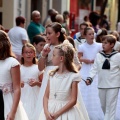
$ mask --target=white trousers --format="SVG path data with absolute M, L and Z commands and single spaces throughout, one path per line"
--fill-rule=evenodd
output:
M 104 120 L 115 120 L 115 114 L 117 102 L 118 96 L 119 88 L 109 88 L 111 89 L 107 88 L 101 88 L 103 89 L 99 89 L 99 94 L 101 105 L 104 115 L 105 115 Z

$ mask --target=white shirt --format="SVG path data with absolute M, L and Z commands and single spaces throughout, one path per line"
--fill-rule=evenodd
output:
M 91 70 L 89 74 L 89 78 L 90 77 L 93 79 L 96 74 L 98 74 L 98 88 L 115 88 L 120 87 L 120 53 L 118 53 L 110 57 L 109 61 L 110 63 L 110 69 L 102 69 L 103 64 L 106 58 L 102 55 L 99 53 L 98 53 L 95 60 Z
M 15 27 L 14 27 L 11 29 L 10 30 L 8 33 L 8 37 L 9 36 L 12 47 L 12 51 L 19 55 L 21 55 L 21 53 L 23 45 L 22 40 L 27 40 L 28 42 L 28 36 L 26 30 L 24 28 L 17 26 Z

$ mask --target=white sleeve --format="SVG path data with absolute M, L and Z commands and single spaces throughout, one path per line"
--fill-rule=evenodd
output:
M 15 67 L 16 66 L 21 64 L 17 61 L 17 60 L 13 58 L 11 62 L 11 67 Z
M 22 40 L 27 40 L 28 42 L 28 37 L 27 33 L 25 29 L 23 29 L 23 31 L 21 35 Z
M 81 52 L 83 52 L 83 48 L 82 45 L 79 45 L 78 48 L 78 53 Z
M 100 53 L 99 52 L 96 56 L 95 61 L 94 59 L 94 63 L 89 73 L 89 75 L 87 79 L 90 79 L 90 77 L 92 81 L 93 80 L 98 71 L 98 61 L 99 57 L 98 59 Z
M 81 78 L 79 72 L 78 73 L 74 73 L 73 76 L 72 81 L 79 81 L 77 82 L 81 81 Z

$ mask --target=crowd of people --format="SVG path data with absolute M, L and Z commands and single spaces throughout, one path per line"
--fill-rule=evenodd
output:
M 71 32 L 68 25 L 69 13 L 68 11 L 64 11 L 63 14 L 58 13 L 55 9 L 50 9 L 47 16 L 42 25 L 40 22 L 41 17 L 40 12 L 36 10 L 32 12 L 31 17 L 32 19 L 26 30 L 25 27 L 26 18 L 19 16 L 15 19 L 16 23 L 16 26 L 10 29 L 7 34 L 2 28 L 0 31 L 0 120 L 120 120 L 120 95 L 119 91 L 120 87 L 120 58 L 120 50 L 119 33 L 115 30 L 110 32 L 110 24 L 106 19 L 105 15 L 101 17 L 97 12 L 92 12 L 87 16 L 84 17 L 84 22 L 80 23 L 79 27 L 79 31 L 72 37 Z

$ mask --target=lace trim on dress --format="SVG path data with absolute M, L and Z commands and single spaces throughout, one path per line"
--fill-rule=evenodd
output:
M 57 73 L 55 75 L 56 78 L 61 79 L 68 77 L 68 74 L 71 72 L 68 72 L 64 73 L 61 74 Z
M 11 83 L 7 83 L 5 84 L 0 84 L 0 88 L 3 92 L 3 94 L 5 94 L 13 92 L 13 84 Z

